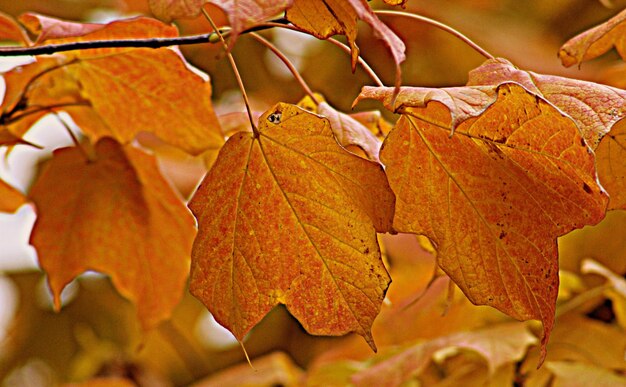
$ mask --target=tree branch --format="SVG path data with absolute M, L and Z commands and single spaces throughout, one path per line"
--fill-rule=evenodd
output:
M 205 43 L 215 43 L 215 33 L 209 33 L 205 34 L 170 38 L 127 39 L 113 40 L 100 40 L 66 43 L 32 47 L 4 47 L 0 48 L 0 56 L 4 56 L 41 55 L 67 51 L 78 50 L 101 48 L 122 48 L 126 47 L 145 48 L 158 48 L 179 45 L 185 45 Z
M 0 47 L 0 57 L 31 55 L 43 55 L 75 50 L 80 50 L 102 48 L 159 48 L 180 45 L 187 45 L 207 43 L 220 43 L 219 35 L 215 32 L 202 34 L 169 38 L 124 39 L 110 40 L 100 40 L 53 44 L 41 46 L 29 47 Z M 240 34 L 272 28 L 267 26 L 255 26 L 244 31 Z M 230 33 L 230 27 L 224 27 L 220 29 L 221 36 L 227 37 Z M 287 23 L 286 19 L 275 19 L 274 23 L 284 24 Z

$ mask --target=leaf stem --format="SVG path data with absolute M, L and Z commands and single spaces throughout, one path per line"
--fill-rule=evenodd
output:
M 272 51 L 285 65 L 289 70 L 305 92 L 313 101 L 317 106 L 320 103 L 315 96 L 313 92 L 308 85 L 301 75 L 290 60 L 273 44 L 263 37 L 256 33 L 249 34 L 255 39 L 264 45 Z
M 259 137 L 259 132 L 254 121 L 252 114 L 248 97 L 239 72 L 236 64 L 234 58 L 231 53 L 228 45 L 223 36 L 206 10 L 202 8 L 202 13 L 209 22 L 214 31 L 218 36 L 225 50 L 226 55 L 229 61 L 232 68 L 243 98 L 246 109 L 251 126 L 255 137 Z
M 430 25 L 449 33 L 458 38 L 482 55 L 488 59 L 494 59 L 494 56 L 481 47 L 466 36 L 448 25 L 421 15 L 399 11 L 383 10 L 374 11 L 377 15 L 390 16 L 398 16 L 407 17 Z
M 358 58 L 358 62 L 371 79 L 380 87 L 383 87 L 384 85 L 380 79 L 368 63 L 359 55 Z M 296 26 L 273 22 L 267 22 L 259 25 L 265 27 L 275 27 L 288 29 L 294 31 L 301 33 L 311 35 L 308 33 L 300 29 Z M 328 39 L 326 40 L 341 48 L 347 53 L 350 53 L 350 48 L 344 44 L 334 39 Z
M 71 138 L 74 144 L 84 156 L 89 164 L 96 161 L 97 157 L 94 150 L 90 145 L 90 143 L 86 143 L 87 147 L 84 146 L 85 143 L 81 143 L 69 126 L 60 116 L 57 112 L 52 112 L 56 118 L 62 125 L 64 127 Z
M 69 103 L 63 103 L 55 104 L 47 106 L 38 106 L 30 105 L 35 109 L 27 110 L 23 110 L 21 115 L 10 116 L 1 123 L 6 124 L 10 124 L 15 122 L 27 116 L 38 113 L 43 111 L 47 111 L 53 113 L 57 113 L 52 109 L 64 108 L 62 107 L 85 106 L 89 106 L 89 102 L 73 102 Z

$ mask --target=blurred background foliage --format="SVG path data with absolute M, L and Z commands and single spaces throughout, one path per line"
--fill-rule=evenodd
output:
M 4 386 L 47 386 L 107 377 L 107 385 L 131 385 L 128 381 L 145 386 L 197 385 L 292 384 L 302 379 L 303 370 L 309 369 L 308 383 L 313 385 L 344 381 L 354 362 L 373 355 L 360 338 L 309 337 L 283 307 L 276 308 L 250 334 L 244 342 L 257 373 L 246 364 L 241 346 L 219 327 L 199 302 L 187 293 L 170 322 L 142 336 L 132 306 L 117 294 L 105 277 L 92 274 L 83 275 L 67 288 L 61 313 L 53 313 L 44 278 L 34 262 L 34 251 L 26 247 L 28 230 L 17 240 L 10 229 L 16 216 L 29 228 L 34 218 L 32 208 L 24 208 L 15 215 L 0 215 L 0 248 L 0 379 Z M 405 10 L 431 17 L 458 29 L 496 56 L 506 57 L 522 69 L 624 86 L 624 66 L 613 53 L 574 69 L 563 69 L 557 57 L 558 47 L 573 35 L 611 17 L 626 6 L 626 1 L 560 0 L 441 0 L 437 1 L 409 0 Z M 603 353 L 599 366 L 623 371 L 626 367 L 606 346 L 624 338 L 623 327 L 616 317 L 616 299 L 599 293 L 586 297 L 584 293 L 606 281 L 598 275 L 583 275 L 580 269 L 583 258 L 592 258 L 620 276 L 626 272 L 626 233 L 624 212 L 612 212 L 602 224 L 571 233 L 560 240 L 562 277 L 561 312 L 551 344 L 548 360 L 577 359 L 581 347 L 588 358 Z M 492 309 L 472 306 L 458 291 L 448 300 L 446 279 L 436 280 L 420 300 L 403 309 L 393 307 L 424 293 L 435 269 L 435 260 L 413 236 L 384 236 L 383 243 L 394 281 L 389 292 L 389 300 L 373 329 L 378 344 L 391 346 L 477 328 L 508 319 Z M 403 65 L 403 84 L 436 87 L 464 85 L 468 71 L 480 65 L 484 58 L 449 34 L 407 19 L 384 16 L 384 20 L 407 42 L 407 59 Z M 372 83 L 360 69 L 352 75 L 348 56 L 334 45 L 286 30 L 263 31 L 298 67 L 310 86 L 340 110 L 348 111 L 361 86 Z M 232 49 L 255 111 L 261 111 L 279 101 L 296 103 L 304 95 L 299 86 L 265 47 L 243 35 Z M 0 11 L 16 16 L 23 12 L 35 12 L 77 21 L 102 21 L 139 14 L 150 14 L 146 0 L 0 0 Z M 468 379 L 482 385 L 521 376 L 542 386 L 557 375 L 545 367 L 535 372 L 536 347 L 522 363 L 511 365 L 506 378 L 490 380 L 479 360 L 454 357 L 425 371 L 422 382 L 432 384 Z M 183 46 L 182 51 L 190 62 L 211 75 L 216 109 L 220 114 L 243 111 L 233 74 L 218 45 Z M 202 166 L 178 152 L 159 147 L 152 138 L 143 140 L 161 156 L 161 167 L 187 198 L 205 171 Z M 362 23 L 357 42 L 365 59 L 388 85 L 393 81 L 393 67 L 386 49 Z M 183 35 L 207 32 L 211 28 L 204 19 L 176 21 Z M 227 22 L 219 8 L 208 8 L 220 26 Z M 378 108 L 374 103 L 362 103 L 358 109 Z M 584 337 L 588 325 L 597 335 Z M 29 177 L 22 177 L 23 188 L 29 184 Z M 21 244 L 23 248 L 9 249 L 10 244 Z M 372 7 L 382 7 L 381 3 L 373 0 Z M 8 171 L 19 175 L 19 166 Z M 597 340 L 593 346 L 583 340 Z

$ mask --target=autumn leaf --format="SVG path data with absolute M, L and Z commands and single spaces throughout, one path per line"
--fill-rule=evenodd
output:
M 566 42 L 559 50 L 559 57 L 564 66 L 569 67 L 597 57 L 607 52 L 614 46 L 622 58 L 626 58 L 626 10 L 624 10 L 607 21 L 580 34 Z
M 17 22 L 10 16 L 1 12 L 0 13 L 0 41 L 8 41 L 15 42 L 19 43 L 23 45 L 30 45 L 30 40 L 25 32 Z
M 196 17 L 200 14 L 203 5 L 209 1 L 207 0 L 148 0 L 149 5 L 152 12 L 157 18 L 166 22 L 170 22 L 172 19 Z
M 77 37 L 91 33 L 104 28 L 105 24 L 89 23 L 80 23 L 72 22 L 33 13 L 24 13 L 18 19 L 25 28 L 37 37 L 35 44 L 40 44 L 45 41 L 55 39 Z
M 596 83 L 520 70 L 504 59 L 487 60 L 483 65 L 471 71 L 469 75 L 468 86 L 497 85 L 504 82 L 514 81 L 522 85 L 526 90 L 546 99 L 574 119 L 589 146 L 595 149 L 599 179 L 611 197 L 609 209 L 626 209 L 626 195 L 622 185 L 626 175 L 626 158 L 621 156 L 626 144 L 623 124 L 616 125 L 626 116 L 626 91 Z
M 440 89 L 417 87 L 402 87 L 396 97 L 394 95 L 393 88 L 387 87 L 373 87 L 365 86 L 352 105 L 354 106 L 363 99 L 374 99 L 380 101 L 389 110 L 393 112 L 399 112 L 408 107 L 425 107 L 431 101 L 436 101 L 446 106 L 450 110 L 451 120 L 449 127 L 452 133 L 460 123 L 470 118 L 478 116 L 483 113 L 487 107 L 496 101 L 497 94 L 493 86 L 468 88 L 466 87 L 455 87 Z
M 18 209 L 27 201 L 23 194 L 13 187 L 4 181 L 5 180 L 0 179 L 0 212 L 10 213 L 14 213 Z
M 363 155 L 369 159 L 375 161 L 379 161 L 379 153 L 382 142 L 373 131 L 356 119 L 349 115 L 335 109 L 326 102 L 321 95 L 315 96 L 321 100 L 318 105 L 308 96 L 301 100 L 297 105 L 314 113 L 319 114 L 327 118 L 330 122 L 333 133 L 338 142 L 346 149 L 358 155 Z M 372 118 L 368 116 L 359 116 L 358 118 L 371 121 Z M 377 130 L 379 121 L 369 123 Z M 378 119 L 381 119 L 379 114 Z
M 19 21 L 27 28 L 29 32 L 37 37 L 36 44 L 56 44 L 86 41 L 113 39 L 135 39 L 161 37 L 177 37 L 178 33 L 176 27 L 162 23 L 155 19 L 144 17 L 138 17 L 113 21 L 109 23 L 79 23 L 31 13 L 25 13 L 19 17 Z M 95 54 L 104 54 L 119 53 L 134 48 L 112 48 L 81 50 L 74 51 L 73 54 L 82 57 L 91 56 Z
M 554 323 L 555 304 L 558 288 L 558 269 L 556 237 L 587 224 L 596 224 L 604 215 L 608 197 L 597 184 L 594 159 L 574 122 L 549 104 L 515 84 L 504 84 L 494 88 L 497 92 L 497 100 L 487 107 L 480 102 L 465 104 L 440 103 L 437 99 L 444 92 L 450 95 L 484 96 L 485 87 L 453 88 L 430 92 L 426 90 L 416 91 L 427 96 L 415 95 L 416 107 L 403 106 L 399 111 L 404 113 L 383 144 L 381 155 L 390 184 L 397 196 L 394 229 L 428 236 L 437 248 L 439 265 L 475 304 L 492 306 L 517 319 L 540 319 L 545 327 L 542 342 L 543 354 Z M 456 117 L 469 115 L 483 110 L 479 116 L 466 119 L 458 125 L 454 136 L 450 137 L 450 128 Z M 394 93 L 388 88 L 375 95 L 385 101 Z M 473 106 L 469 113 L 464 110 L 467 105 Z M 421 107 L 430 97 L 435 100 Z
M 584 387 L 592 385 L 599 387 L 610 387 L 626 385 L 626 376 L 618 374 L 607 369 L 591 364 L 563 361 L 559 362 L 547 362 L 546 367 L 555 375 L 552 386 L 557 387 Z
M 518 69 L 506 59 L 498 58 L 488 60 L 479 67 L 469 72 L 468 86 L 495 86 L 505 82 L 517 82 L 530 92 L 544 98 L 556 106 L 575 120 L 589 146 L 595 149 L 605 134 L 611 131 L 612 127 L 626 116 L 626 91 L 601 84 L 551 75 L 546 75 Z
M 356 44 L 356 38 L 358 30 L 357 21 L 362 20 L 370 25 L 375 36 L 383 41 L 390 51 L 396 67 L 396 80 L 395 84 L 399 87 L 401 80 L 400 64 L 405 60 L 405 46 L 402 40 L 385 24 L 376 16 L 365 0 L 350 0 L 346 1 L 336 0 L 294 0 L 292 6 L 286 11 L 286 18 L 296 26 L 320 39 L 326 39 L 337 34 L 345 35 L 351 48 L 351 58 L 352 70 L 355 71 L 359 54 L 359 50 Z
M 179 197 L 162 177 L 153 157 L 129 145 L 122 146 L 111 139 L 103 139 L 95 145 L 95 161 L 88 161 L 77 147 L 56 150 L 52 159 L 46 166 L 30 192 L 30 197 L 37 207 L 37 218 L 31 237 L 31 243 L 37 250 L 40 264 L 48 276 L 48 282 L 55 299 L 55 306 L 60 307 L 60 292 L 75 277 L 88 269 L 108 274 L 120 293 L 135 303 L 140 321 L 145 329 L 154 328 L 163 320 L 168 318 L 182 296 L 189 268 L 189 256 L 195 232 L 194 220 Z
M 597 274 L 606 278 L 607 282 L 610 286 L 605 292 L 607 296 L 612 302 L 613 309 L 617 322 L 622 328 L 626 328 L 626 280 L 621 276 L 613 272 L 608 268 L 592 259 L 587 258 L 582 262 L 581 271 L 583 273 L 590 273 Z
M 292 386 L 299 385 L 303 372 L 288 355 L 282 352 L 276 352 L 254 359 L 254 369 L 248 364 L 239 364 L 212 375 L 194 384 L 195 387 L 206 387 L 219 386 L 223 387 L 254 386 L 273 386 L 277 385 L 286 386 Z
M 227 16 L 231 27 L 230 40 L 232 45 L 239 35 L 243 31 L 268 20 L 284 12 L 291 4 L 293 0 L 149 0 L 150 7 L 154 15 L 167 23 L 173 19 L 195 17 L 199 15 L 202 9 L 205 4 L 212 4 L 222 9 Z
M 528 347 L 537 344 L 537 339 L 528 330 L 525 325 L 517 322 L 496 325 L 483 329 L 471 332 L 462 332 L 412 346 L 368 368 L 353 375 L 351 381 L 357 386 L 398 386 L 416 376 L 428 365 L 435 354 L 443 350 L 467 350 L 475 352 L 486 360 L 490 374 L 494 374 L 497 368 L 505 364 L 517 362 L 523 358 Z
M 626 209 L 626 121 L 622 121 L 613 127 L 610 133 L 605 136 L 596 149 L 596 158 L 598 174 L 602 184 L 610 195 L 609 209 Z
M 35 62 L 15 69 L 7 74 L 8 101 L 14 106 L 24 100 L 30 104 L 20 110 L 27 110 L 30 105 L 41 111 L 40 116 L 52 110 L 52 105 L 68 112 L 85 133 L 94 141 L 107 136 L 124 143 L 131 142 L 140 131 L 149 132 L 193 155 L 199 154 L 208 149 L 221 146 L 223 139 L 211 103 L 211 87 L 207 77 L 203 77 L 192 71 L 177 52 L 169 49 L 154 49 L 109 48 L 84 50 L 40 59 Z M 149 18 L 137 18 L 109 23 L 88 34 L 74 38 L 53 39 L 45 42 L 62 43 L 91 40 L 149 36 L 154 33 L 163 36 L 177 36 L 176 29 Z M 23 128 L 17 132 L 23 135 Z
M 275 305 L 283 303 L 309 333 L 335 336 L 354 331 L 365 337 L 371 347 L 375 348 L 370 331 L 371 325 L 378 312 L 390 279 L 381 259 L 375 232 L 390 231 L 394 199 L 380 165 L 350 154 L 338 145 L 332 135 L 329 121 L 295 106 L 280 103 L 260 117 L 258 137 L 251 133 L 240 132 L 229 139 L 189 205 L 198 220 L 199 233 L 193 247 L 190 291 L 207 306 L 218 322 L 227 328 L 240 340 Z

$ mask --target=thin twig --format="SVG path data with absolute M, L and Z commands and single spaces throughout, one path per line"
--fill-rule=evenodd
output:
M 358 58 L 358 62 L 371 79 L 380 87 L 383 87 L 384 85 L 373 69 L 369 65 L 359 54 Z M 309 33 L 295 26 L 280 23 L 272 22 L 261 23 L 260 26 L 271 28 L 269 27 L 275 27 L 287 29 L 301 33 L 305 34 L 310 35 Z M 326 39 L 343 50 L 348 53 L 350 53 L 350 48 L 344 44 L 334 39 Z
M 376 10 L 374 11 L 377 15 L 398 16 L 407 17 L 422 22 L 426 23 L 447 32 L 460 39 L 479 53 L 489 59 L 494 59 L 494 56 L 457 30 L 445 24 L 421 15 L 397 11 Z
M 209 22 L 214 31 L 218 36 L 224 48 L 234 74 L 243 97 L 245 106 L 252 129 L 255 136 L 258 137 L 259 133 L 253 118 L 248 97 L 239 72 L 237 66 L 228 46 L 223 36 L 206 10 L 202 8 L 202 13 Z
M 285 65 L 290 71 L 296 80 L 300 85 L 305 92 L 313 101 L 317 106 L 320 103 L 315 96 L 313 92 L 308 85 L 301 75 L 290 60 L 274 45 L 266 39 L 259 35 L 255 33 L 249 34 L 255 39 L 264 45 L 272 51 Z

